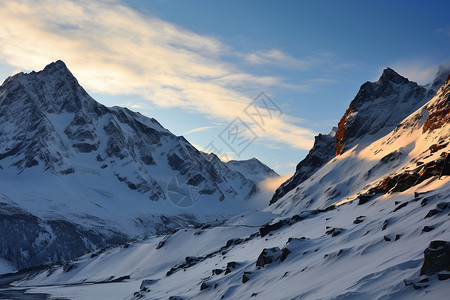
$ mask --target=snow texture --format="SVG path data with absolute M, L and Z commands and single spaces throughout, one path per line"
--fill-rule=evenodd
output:
M 345 140 L 344 151 L 318 168 L 264 211 L 238 214 L 227 219 L 183 228 L 163 236 L 156 236 L 89 253 L 63 265 L 55 265 L 13 283 L 17 288 L 25 288 L 34 293 L 48 293 L 55 297 L 107 299 L 111 298 L 130 299 L 300 299 L 446 299 L 450 290 L 446 271 L 421 276 L 424 252 L 433 240 L 450 241 L 450 168 L 446 167 L 450 150 L 450 125 L 447 118 L 450 95 L 450 81 L 441 87 L 429 102 L 415 96 L 412 105 L 403 94 L 409 93 L 404 85 L 414 87 L 423 97 L 422 90 L 389 69 L 382 76 L 380 85 L 389 84 L 395 94 L 406 101 L 393 104 L 403 117 L 388 120 L 383 128 L 382 123 L 374 123 L 370 130 L 358 133 Z M 372 97 L 369 104 L 360 103 L 361 107 L 388 107 L 387 98 Z M 428 119 L 431 126 L 427 130 L 423 128 Z M 369 85 L 376 94 L 379 88 Z M 369 110 L 362 109 L 363 114 L 369 114 Z M 357 114 L 350 113 L 348 120 Z

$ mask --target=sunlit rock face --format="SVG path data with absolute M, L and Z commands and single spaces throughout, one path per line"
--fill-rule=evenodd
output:
M 450 73 L 447 78 L 446 82 L 442 88 L 437 92 L 440 96 L 438 101 L 436 101 L 433 105 L 428 108 L 429 114 L 424 124 L 423 129 L 423 133 L 428 131 L 432 131 L 436 129 L 441 128 L 450 122 Z
M 278 213 L 290 211 L 294 206 L 297 210 L 315 208 L 324 209 L 330 205 L 354 199 L 364 194 L 383 193 L 405 191 L 441 174 L 447 174 L 448 146 L 449 133 L 446 127 L 449 123 L 449 82 L 438 88 L 438 83 L 445 83 L 447 76 L 445 64 L 440 67 L 432 83 L 422 86 L 403 77 L 390 68 L 385 69 L 377 82 L 368 82 L 364 83 L 344 114 L 332 136 L 318 135 L 314 146 L 304 160 L 298 164 L 295 174 L 278 188 L 271 202 L 272 209 Z
M 396 127 L 399 122 L 434 96 L 429 94 L 428 89 L 408 80 L 395 72 L 393 69 L 386 68 L 376 83 L 367 82 L 361 86 L 360 90 L 339 122 L 336 134 L 336 155 L 340 155 L 347 149 L 353 146 L 357 140 L 364 136 L 378 136 L 379 133 L 387 133 Z

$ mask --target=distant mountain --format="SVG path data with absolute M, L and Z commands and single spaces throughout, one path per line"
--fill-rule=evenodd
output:
M 61 60 L 48 65 L 41 72 L 20 73 L 6 79 L 0 88 L 0 179 L 2 199 L 0 203 L 8 209 L 0 212 L 0 216 L 4 221 L 0 234 L 4 238 L 7 231 L 18 226 L 16 220 L 32 218 L 37 225 L 22 228 L 27 234 L 17 240 L 20 235 L 10 235 L 1 242 L 9 247 L 20 244 L 22 249 L 40 252 L 49 243 L 57 244 L 58 237 L 55 222 L 65 227 L 67 237 L 80 237 L 84 242 L 75 247 L 78 256 L 83 251 L 144 234 L 158 234 L 167 232 L 183 224 L 200 222 L 206 218 L 217 219 L 248 208 L 247 200 L 257 189 L 254 179 L 227 168 L 227 164 L 218 160 L 212 163 L 183 137 L 175 136 L 155 120 L 121 107 L 108 108 L 91 98 Z M 40 260 L 34 255 L 21 255 L 16 248 L 8 252 L 3 247 L 0 256 L 21 267 L 57 260 L 63 249 L 50 250 L 49 258 Z M 260 177 L 269 176 L 260 162 L 261 172 Z M 74 256 L 69 251 L 61 259 Z M 88 237 L 87 231 L 92 232 L 96 237 Z M 111 235 L 118 238 L 108 240 Z
M 250 178 L 252 181 L 257 182 L 261 181 L 267 178 L 280 176 L 273 170 L 264 164 L 256 158 L 253 158 L 248 160 L 233 160 L 226 162 L 226 165 L 232 170 L 239 173 L 243 174 L 246 178 Z

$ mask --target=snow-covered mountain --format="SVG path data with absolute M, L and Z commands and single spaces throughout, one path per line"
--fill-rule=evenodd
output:
M 340 121 L 337 127 L 332 129 L 328 135 L 320 135 L 316 137 L 315 143 L 306 158 L 298 164 L 294 175 L 279 187 L 270 201 L 270 205 L 276 202 L 282 197 L 308 179 L 320 168 L 336 156 L 340 155 L 355 146 L 360 149 L 384 136 L 394 129 L 403 119 L 416 110 L 432 98 L 445 80 L 446 74 L 450 72 L 450 65 L 442 64 L 432 83 L 424 87 L 403 77 L 390 68 L 385 69 L 377 82 L 367 82 L 363 84 Z M 341 190 L 331 188 L 324 192 L 332 199 L 341 195 Z
M 58 61 L 47 66 L 41 72 L 20 73 L 6 79 L 0 88 L 0 197 L 2 226 L 0 230 L 1 244 L 0 257 L 9 261 L 19 268 L 73 258 L 89 250 L 120 242 L 130 237 L 166 233 L 180 226 L 218 219 L 251 208 L 248 199 L 257 191 L 256 180 L 227 167 L 227 164 L 218 160 L 213 163 L 181 136 L 175 136 L 155 120 L 121 107 L 108 108 L 97 102 L 86 93 L 62 61 Z M 254 173 L 262 178 L 270 175 L 261 166 L 262 174 Z
M 280 176 L 276 172 L 260 161 L 256 157 L 248 160 L 232 160 L 225 163 L 232 171 L 238 172 L 242 174 L 247 178 L 249 178 L 255 182 L 261 181 L 267 178 L 276 177 Z
M 447 299 L 450 291 L 450 218 L 450 75 L 432 98 L 427 100 L 429 89 L 415 85 L 388 68 L 383 74 L 379 83 L 366 83 L 354 101 L 352 113 L 346 113 L 340 123 L 342 136 L 335 135 L 334 130 L 328 135 L 319 136 L 307 159 L 297 167 L 298 186 L 292 186 L 264 211 L 237 215 L 222 222 L 215 222 L 175 231 L 163 237 L 153 237 L 128 244 L 91 253 L 64 264 L 52 266 L 38 272 L 26 272 L 10 278 L 23 278 L 13 283 L 15 288 L 27 290 L 32 293 L 48 293 L 54 296 L 75 299 L 97 298 L 152 299 L 400 299 Z M 374 115 L 383 119 L 384 123 L 374 119 Z M 388 97 L 388 89 L 396 96 Z M 391 109 L 401 110 L 394 114 Z

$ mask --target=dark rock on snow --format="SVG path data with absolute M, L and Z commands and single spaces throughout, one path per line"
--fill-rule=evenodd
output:
M 450 267 L 450 242 L 440 240 L 432 241 L 424 252 L 424 261 L 420 271 L 420 275 L 432 275 L 438 272 L 446 269 Z

